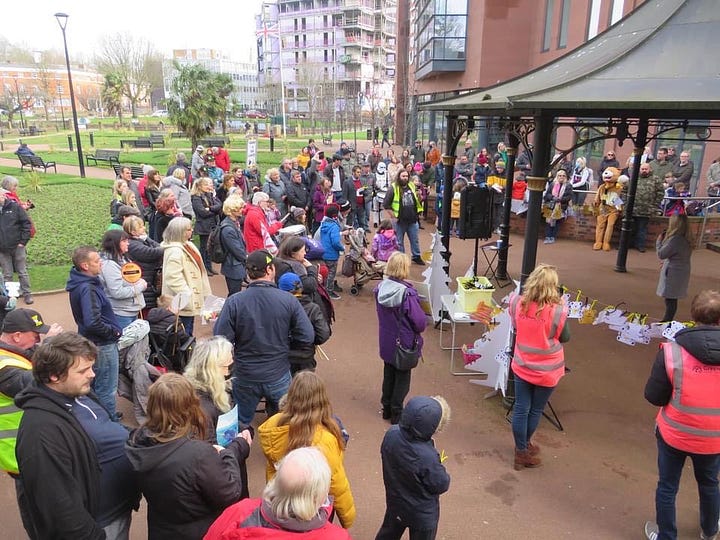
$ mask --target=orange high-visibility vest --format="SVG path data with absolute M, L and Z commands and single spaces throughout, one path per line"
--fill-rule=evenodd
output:
M 661 344 L 664 355 L 666 372 L 673 387 L 672 396 L 669 403 L 661 408 L 656 418 L 657 426 L 664 441 L 672 447 L 682 451 L 698 454 L 720 454 L 720 391 L 720 366 L 704 364 L 675 342 Z
M 565 371 L 563 345 L 558 341 L 567 318 L 567 308 L 564 304 L 550 305 L 545 305 L 536 316 L 539 307 L 533 302 L 524 313 L 519 307 L 521 296 L 514 295 L 509 304 L 509 311 L 516 333 L 516 340 L 512 365 L 513 372 L 525 381 L 540 386 L 555 387 Z

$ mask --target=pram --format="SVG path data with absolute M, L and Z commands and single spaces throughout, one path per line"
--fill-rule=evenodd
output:
M 194 337 L 187 334 L 183 325 L 171 311 L 161 308 L 152 308 L 148 314 L 148 320 L 150 324 L 149 343 L 151 352 L 149 360 L 152 365 L 174 372 L 182 373 L 190 358 L 196 341 Z
M 364 284 L 372 280 L 382 280 L 385 263 L 376 261 L 371 255 L 368 249 L 364 231 L 361 227 L 350 231 L 347 237 L 350 247 L 345 259 L 351 261 L 351 266 L 345 262 L 343 264 L 343 275 L 353 278 L 353 284 L 350 288 L 350 294 L 354 296 L 359 295 L 360 291 Z

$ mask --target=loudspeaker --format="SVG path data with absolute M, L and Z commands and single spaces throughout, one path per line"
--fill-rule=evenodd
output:
M 489 239 L 492 235 L 493 212 L 494 208 L 492 202 L 492 190 L 486 186 L 480 187 L 470 185 L 461 192 L 461 208 L 459 222 L 459 237 L 462 239 Z

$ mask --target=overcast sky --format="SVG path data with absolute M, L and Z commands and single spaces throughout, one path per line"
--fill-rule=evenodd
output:
M 32 50 L 62 49 L 62 33 L 54 16 L 57 11 L 69 14 L 66 32 L 69 52 L 74 57 L 81 52 L 90 58 L 99 47 L 99 42 L 103 36 L 121 32 L 144 38 L 153 43 L 160 52 L 169 54 L 172 49 L 193 48 L 224 49 L 235 60 L 249 60 L 251 48 L 255 59 L 255 15 L 259 13 L 262 0 L 217 0 L 211 3 L 183 0 L 170 2 L 147 0 L 124 0 L 117 2 L 102 0 L 14 0 L 4 2 L 0 24 L 0 35 L 16 45 L 23 45 Z

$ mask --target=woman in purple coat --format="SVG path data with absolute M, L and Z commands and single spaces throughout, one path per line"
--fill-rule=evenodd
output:
M 426 316 L 420 304 L 417 291 L 405 280 L 409 277 L 410 261 L 409 255 L 396 251 L 389 259 L 385 271 L 385 279 L 375 288 L 376 304 L 379 326 L 379 348 L 380 356 L 384 362 L 384 371 L 381 402 L 383 419 L 389 419 L 393 425 L 398 423 L 403 409 L 404 400 L 409 391 L 411 375 L 411 370 L 400 370 L 396 368 L 396 353 L 398 341 L 403 348 L 411 349 L 415 342 L 421 352 L 423 343 L 422 335 L 427 323 Z

